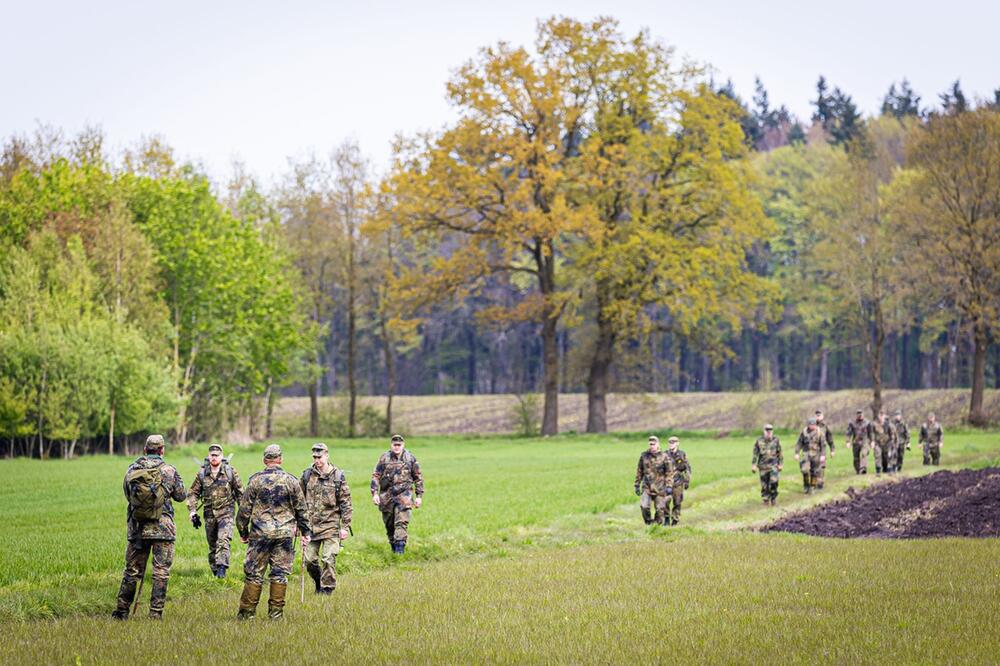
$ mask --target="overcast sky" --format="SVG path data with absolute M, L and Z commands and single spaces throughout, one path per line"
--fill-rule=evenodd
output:
M 132 144 L 144 135 L 159 134 L 184 158 L 200 161 L 214 178 L 224 179 L 236 157 L 267 182 L 285 170 L 288 157 L 327 152 L 345 139 L 356 139 L 378 168 L 388 164 L 392 135 L 441 127 L 453 114 L 444 99 L 444 85 L 451 72 L 483 46 L 502 40 L 515 44 L 531 44 L 537 19 L 557 14 L 583 19 L 612 14 L 629 34 L 642 27 L 689 58 L 714 66 L 717 80 L 732 79 L 739 93 L 749 101 L 755 75 L 762 78 L 774 102 L 807 119 L 819 73 L 852 95 L 862 110 L 875 113 L 889 84 L 907 77 L 927 105 L 957 77 L 969 96 L 985 96 L 1000 85 L 1000 2 L 953 0 L 949 2 L 846 0 L 835 3 L 681 0 L 595 2 L 553 0 L 362 2 L 188 1 L 155 2 L 19 2 L 0 0 L 0 133 L 30 132 L 40 122 L 74 133 L 88 124 L 102 126 L 113 149 Z

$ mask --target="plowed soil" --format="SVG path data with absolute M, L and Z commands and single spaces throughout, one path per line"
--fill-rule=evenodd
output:
M 941 471 L 925 476 L 880 483 L 859 492 L 850 487 L 847 491 L 850 498 L 822 505 L 807 511 L 788 515 L 766 527 L 763 531 L 781 531 L 840 538 L 918 538 L 956 536 L 975 537 L 1000 537 L 1000 467 L 979 470 Z

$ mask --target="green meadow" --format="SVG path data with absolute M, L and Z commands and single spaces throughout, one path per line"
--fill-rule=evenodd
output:
M 408 441 L 427 477 L 425 503 L 412 519 L 410 544 L 403 559 L 392 557 L 367 489 L 372 466 L 386 444 L 380 440 L 329 441 L 332 461 L 346 471 L 355 502 L 354 536 L 338 559 L 339 585 L 333 598 L 299 597 L 299 560 L 290 581 L 286 621 L 277 632 L 262 633 L 235 622 L 245 547 L 234 539 L 231 577 L 221 582 L 209 576 L 203 532 L 192 528 L 179 504 L 177 551 L 163 626 L 139 617 L 123 625 L 109 620 L 123 565 L 125 501 L 120 488 L 128 458 L 91 457 L 70 461 L 0 461 L 0 662 L 107 663 L 148 657 L 146 640 L 159 646 L 148 661 L 208 661 L 221 643 L 227 659 L 295 659 L 308 664 L 332 655 L 356 661 L 527 661 L 618 662 L 652 657 L 700 662 L 803 661 L 993 661 L 1000 652 L 998 634 L 989 630 L 1000 610 L 1000 545 L 996 540 L 846 541 L 753 532 L 780 512 L 798 510 L 876 481 L 852 475 L 850 452 L 839 448 L 828 469 L 827 490 L 805 497 L 792 456 L 794 435 L 782 434 L 787 461 L 777 508 L 760 505 L 757 477 L 749 471 L 753 435 L 721 438 L 688 432 L 681 440 L 695 470 L 679 528 L 644 527 L 632 491 L 636 459 L 644 447 L 644 434 L 568 435 L 543 440 L 495 437 L 418 437 Z M 944 467 L 986 466 L 1000 462 L 1000 438 L 994 433 L 948 433 L 943 454 Z M 298 475 L 309 463 L 309 440 L 282 440 L 286 469 Z M 166 455 L 189 485 L 204 449 L 171 449 Z M 244 479 L 261 467 L 262 444 L 235 449 L 234 464 Z M 926 473 L 916 446 L 908 455 L 904 475 Z M 320 626 L 322 650 L 313 650 Z

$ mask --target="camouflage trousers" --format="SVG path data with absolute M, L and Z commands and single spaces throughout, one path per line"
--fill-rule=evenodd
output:
M 306 546 L 304 556 L 305 566 L 310 575 L 322 590 L 332 590 L 336 588 L 336 558 L 341 549 L 341 543 L 338 537 L 327 539 L 313 540 Z
M 150 612 L 162 613 L 165 604 L 167 584 L 174 558 L 175 546 L 173 541 L 142 539 L 127 542 L 123 577 L 117 600 L 117 609 L 126 613 L 135 597 L 138 582 L 144 575 L 150 555 L 152 555 L 152 572 L 151 577 L 152 589 L 150 603 Z
M 405 543 L 408 537 L 408 526 L 411 516 L 411 509 L 405 508 L 395 501 L 390 501 L 387 508 L 382 508 L 382 518 L 386 531 L 387 538 L 390 544 L 401 541 Z
M 867 443 L 861 443 L 855 442 L 851 445 L 855 472 L 859 474 L 866 473 L 869 453 L 869 447 Z
M 234 527 L 233 511 L 219 515 L 206 509 L 204 519 L 205 532 L 208 543 L 208 559 L 210 567 L 213 571 L 219 566 L 228 568 L 230 564 L 231 541 Z
M 653 522 L 662 524 L 667 513 L 667 504 L 669 495 L 664 493 L 651 490 L 648 487 L 643 489 L 640 499 L 640 506 L 643 517 L 647 524 Z M 655 505 L 655 513 L 651 518 L 650 508 Z
M 684 483 L 676 483 L 672 488 L 672 492 L 666 495 L 667 511 L 671 522 L 676 524 L 679 520 L 681 513 L 681 508 L 684 496 Z
M 286 584 L 294 562 L 295 554 L 292 536 L 274 539 L 254 538 L 249 539 L 244 568 L 245 582 L 262 585 L 265 571 L 270 568 L 270 582 Z
M 771 500 L 776 498 L 778 494 L 779 472 L 775 467 L 765 471 L 763 470 L 759 471 L 761 488 L 761 497 L 765 500 Z
M 940 447 L 935 445 L 935 446 L 924 444 L 923 447 L 923 465 L 939 465 L 940 459 Z
M 818 486 L 822 464 L 818 456 L 807 456 L 802 457 L 799 464 L 803 477 L 804 489 L 808 492 L 814 487 Z
M 903 462 L 906 448 L 904 444 L 900 444 L 896 450 L 896 458 L 897 462 L 896 467 L 897 470 L 901 470 L 903 466 Z
M 884 445 L 876 443 L 873 448 L 873 454 L 876 473 L 895 471 L 895 447 L 891 444 Z

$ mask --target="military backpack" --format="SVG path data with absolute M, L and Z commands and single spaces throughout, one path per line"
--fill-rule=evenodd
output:
M 129 490 L 129 499 L 130 515 L 133 520 L 144 522 L 154 522 L 159 520 L 163 513 L 163 509 L 167 499 L 167 492 L 163 484 L 159 466 L 150 468 L 138 467 L 128 472 L 126 479 L 126 483 Z

